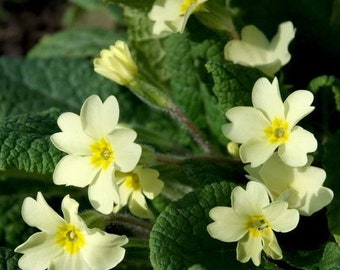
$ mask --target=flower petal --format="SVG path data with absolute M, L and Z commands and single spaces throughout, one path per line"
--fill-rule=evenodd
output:
M 267 78 L 261 78 L 257 80 L 253 88 L 252 93 L 252 101 L 254 108 L 259 109 L 271 121 L 276 118 L 284 119 L 285 115 L 284 114 L 284 108 L 280 93 L 278 82 L 276 76 L 271 84 Z
M 282 259 L 282 251 L 279 245 L 278 244 L 276 237 L 273 231 L 272 230 L 268 230 L 262 235 L 263 243 L 263 249 L 265 253 L 269 256 L 274 259 Z
M 25 254 L 19 259 L 18 264 L 20 269 L 27 270 L 42 270 L 48 268 L 50 264 L 51 260 L 59 254 L 63 252 L 62 248 L 55 244 L 55 239 L 43 232 L 39 232 L 34 234 L 25 242 L 16 248 L 15 251 L 16 252 Z
M 82 155 L 90 155 L 90 147 L 89 147 L 93 142 L 92 138 L 91 138 L 85 134 L 81 129 L 80 131 L 74 132 L 61 132 L 53 134 L 50 138 L 54 146 L 60 150 L 69 154 Z
M 261 262 L 261 252 L 263 247 L 262 245 L 262 241 L 261 237 L 253 237 L 248 233 L 238 242 L 237 247 L 237 260 L 238 260 L 244 263 L 249 261 L 250 257 L 252 259 L 253 263 L 257 266 L 259 266 Z
M 295 177 L 294 171 L 292 167 L 288 166 L 284 163 L 276 152 L 265 162 L 260 170 L 260 178 L 267 187 L 274 193 L 279 194 L 283 192 L 291 187 Z
M 278 153 L 282 160 L 288 165 L 292 167 L 297 167 L 304 166 L 308 162 L 307 153 L 314 152 L 317 148 L 317 141 L 312 133 L 296 125 L 291 132 L 289 140 L 285 143 L 280 145 L 278 149 Z
M 74 113 L 70 112 L 65 112 L 67 113 L 62 113 L 59 117 L 58 116 L 57 123 L 60 129 L 64 132 L 81 132 L 82 130 L 82 126 L 80 118 L 80 116 Z
M 120 247 L 128 242 L 128 238 L 125 236 L 118 236 L 113 234 L 109 234 L 101 231 L 97 229 L 91 229 L 91 234 L 87 236 L 87 243 L 85 247 L 81 250 L 82 256 L 87 263 L 87 264 L 91 266 L 91 269 L 101 269 L 105 270 L 114 268 L 116 265 L 122 261 L 125 255 L 125 249 Z M 80 269 L 79 267 L 74 269 Z
M 144 195 L 148 198 L 152 200 L 153 199 L 160 194 L 164 186 L 164 182 L 158 179 L 159 174 L 157 170 L 152 169 L 148 168 L 139 168 L 141 169 L 136 169 L 134 170 L 135 172 L 138 176 L 142 187 L 142 191 Z
M 247 218 L 251 216 L 262 215 L 262 208 L 269 204 L 269 198 L 266 189 L 263 184 L 254 181 L 250 181 L 247 185 L 245 190 L 239 186 L 233 189 L 231 196 L 232 206 L 236 214 Z
M 119 116 L 119 107 L 117 99 L 113 96 L 108 97 L 103 104 L 100 98 L 96 95 L 92 95 L 85 101 L 81 109 L 80 115 L 82 123 L 85 133 L 94 138 L 100 138 L 113 131 L 116 126 L 118 122 Z
M 269 159 L 272 155 L 277 147 L 277 144 L 270 144 L 267 138 L 260 137 L 258 138 L 252 138 L 240 146 L 239 151 L 240 157 L 242 161 L 242 162 L 246 163 L 250 162 L 251 167 L 255 167 L 259 166 Z
M 131 196 L 129 199 L 128 206 L 132 214 L 141 218 L 148 218 L 152 217 L 152 214 L 148 208 L 148 206 L 144 196 L 141 192 L 135 191 L 136 192 L 132 192 Z
M 115 182 L 113 168 L 112 169 L 102 170 L 94 182 L 89 185 L 88 194 L 91 204 L 96 210 L 104 214 L 110 214 L 113 210 L 114 204 L 119 204 L 120 198 L 118 192 L 118 188 Z
M 273 230 L 279 232 L 288 232 L 294 229 L 295 229 L 298 224 L 299 220 L 299 214 L 297 210 L 295 209 L 287 209 L 289 203 L 281 201 L 276 201 L 267 206 L 267 207 L 263 208 L 263 214 L 265 215 L 269 222 Z
M 264 129 L 271 124 L 264 116 L 260 111 L 252 107 L 244 107 L 240 106 L 229 109 L 226 113 L 226 116 L 232 123 L 227 124 L 222 127 L 223 134 L 229 139 L 235 142 L 239 143 L 243 143 L 250 139 L 250 138 L 262 136 L 264 135 Z
M 280 60 L 282 64 L 282 66 L 288 63 L 291 57 L 290 52 L 289 54 L 288 48 L 289 44 L 291 41 L 295 36 L 296 29 L 294 27 L 292 23 L 293 22 L 288 21 L 284 22 L 279 25 L 277 34 L 274 36 L 268 48 L 270 50 L 274 51 L 274 53 Z
M 67 155 L 60 160 L 57 164 L 54 171 L 53 176 L 53 180 L 55 184 L 60 185 L 70 185 L 80 187 L 84 187 L 90 184 L 94 180 L 100 169 L 99 167 L 96 167 L 90 164 L 90 158 L 91 157 L 87 156 Z
M 243 237 L 247 233 L 245 225 L 246 221 L 245 219 L 235 214 L 234 210 L 230 207 L 225 207 L 220 206 L 210 209 L 209 216 L 215 221 L 207 226 L 207 230 L 210 236 L 221 241 L 228 242 L 232 242 L 237 241 Z
M 65 221 L 48 205 L 43 196 L 40 192 L 38 192 L 36 201 L 32 198 L 28 197 L 24 200 L 22 207 L 22 216 L 25 222 L 32 227 L 36 227 L 40 230 L 44 232 L 52 234 L 56 232 L 59 226 L 65 223 Z
M 87 227 L 85 223 L 82 219 L 78 214 L 79 203 L 68 195 L 67 195 L 63 198 L 62 203 L 62 210 L 64 218 L 65 219 L 67 223 L 71 223 L 72 224 L 82 231 L 87 229 Z
M 93 270 L 91 269 L 95 269 L 90 265 L 88 265 L 80 253 L 72 254 L 66 253 L 68 252 L 63 252 L 57 257 L 52 260 L 50 265 L 49 270 L 70 269 Z
M 305 216 L 309 216 L 318 211 L 327 205 L 331 202 L 334 196 L 334 194 L 332 190 L 328 188 L 324 187 L 320 187 L 318 191 L 312 194 L 308 194 L 309 196 L 307 197 L 305 202 L 303 206 L 298 208 L 298 210 L 300 214 Z
M 286 119 L 289 123 L 291 127 L 295 126 L 297 122 L 298 122 L 304 117 L 310 113 L 314 110 L 314 106 L 310 106 L 313 101 L 314 97 L 313 95 L 310 91 L 302 90 L 297 90 L 290 94 L 285 101 L 284 104 Z
M 119 171 L 125 172 L 129 172 L 133 170 L 137 164 L 140 158 L 141 154 L 141 146 L 133 142 L 137 135 L 135 131 L 131 129 L 121 128 L 123 129 L 115 129 L 112 133 L 108 135 L 108 139 L 112 146 L 114 153 L 115 160 L 115 164 Z

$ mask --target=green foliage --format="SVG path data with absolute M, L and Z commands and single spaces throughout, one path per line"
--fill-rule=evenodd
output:
M 257 79 L 264 76 L 262 73 L 255 69 L 233 64 L 228 62 L 217 62 L 211 61 L 206 64 L 207 71 L 211 73 L 214 80 L 213 90 L 218 100 L 218 104 L 221 110 L 221 111 L 225 112 L 232 107 L 237 106 L 251 106 L 251 94 L 253 86 Z
M 331 242 L 327 244 L 324 251 L 322 259 L 321 259 L 319 267 L 320 267 L 320 270 L 336 270 L 340 269 L 340 249 L 338 245 L 332 242 Z
M 109 30 L 98 28 L 70 28 L 45 37 L 36 45 L 32 48 L 28 54 L 28 57 L 50 58 L 53 57 L 90 57 L 99 56 L 99 52 L 106 47 L 107 49 L 118 40 L 125 40 L 126 38 L 125 33 L 115 32 Z
M 56 125 L 56 120 L 60 113 L 58 110 L 51 109 L 44 112 L 16 116 L 12 118 L 8 118 L 0 123 L 0 169 L 3 170 L 15 168 L 29 172 L 41 173 L 44 174 L 53 172 L 56 163 L 62 156 L 61 152 L 54 147 L 50 141 L 50 136 L 59 130 Z
M 101 0 L 102 2 L 108 4 L 106 3 L 111 3 L 122 4 L 122 5 L 131 7 L 136 8 L 143 10 L 148 10 L 152 5 L 155 0 L 145 0 L 141 1 L 129 0 Z
M 227 182 L 221 182 L 205 186 L 201 189 L 195 191 L 186 195 L 184 198 L 172 203 L 161 213 L 153 227 L 150 237 L 150 256 L 152 264 L 155 269 L 186 269 L 195 265 L 200 265 L 200 269 L 221 269 L 225 267 L 229 269 L 257 269 L 250 264 L 252 263 L 241 265 L 236 260 L 236 248 L 235 244 L 224 243 L 210 237 L 206 229 L 207 225 L 212 222 L 208 214 L 211 208 L 218 206 L 230 206 L 230 195 L 234 185 Z M 265 263 L 262 269 L 277 269 L 275 268 L 266 268 L 271 263 Z
M 19 270 L 18 265 L 17 267 L 17 262 L 20 256 L 10 249 L 5 247 L 0 247 L 0 268 L 3 270 Z
M 339 154 L 340 148 L 340 131 L 339 131 L 331 137 L 325 146 L 324 155 L 324 159 L 323 161 L 324 167 L 327 173 L 326 186 L 330 187 L 334 192 L 335 196 L 328 208 L 328 218 L 329 228 L 331 232 L 340 246 L 340 209 L 340 188 L 339 184 L 340 166 L 339 167 L 340 162 L 340 158 Z

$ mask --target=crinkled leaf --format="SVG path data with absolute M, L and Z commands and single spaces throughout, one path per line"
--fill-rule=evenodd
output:
M 59 110 L 52 109 L 39 113 L 34 113 L 12 117 L 0 122 L 0 170 L 4 170 L 14 168 L 25 171 L 45 174 L 53 171 L 56 163 L 61 159 L 62 153 L 54 147 L 50 141 L 50 136 L 54 133 L 59 131 L 56 123 L 57 118 L 60 114 Z
M 212 89 L 216 96 L 218 100 L 218 104 L 221 110 L 225 113 L 229 109 L 236 106 L 247 106 L 251 105 L 251 94 L 254 84 L 259 78 L 265 76 L 260 72 L 253 68 L 245 67 L 240 65 L 234 64 L 225 61 L 221 62 L 211 61 L 206 64 L 207 71 L 211 73 L 214 81 L 214 85 Z
M 338 245 L 335 243 L 331 242 L 327 244 L 324 251 L 323 256 L 319 264 L 320 270 L 339 270 L 340 268 L 340 249 Z
M 235 243 L 225 243 L 217 240 L 210 237 L 206 229 L 207 225 L 212 222 L 208 214 L 211 208 L 218 206 L 230 206 L 230 195 L 234 185 L 227 182 L 221 182 L 208 185 L 201 189 L 187 194 L 184 198 L 170 204 L 168 206 L 157 219 L 150 236 L 150 256 L 152 265 L 156 269 L 186 269 L 195 265 L 200 265 L 201 269 L 257 269 L 252 263 L 242 264 L 236 260 L 236 247 Z M 263 266 L 271 263 L 265 262 Z
M 51 35 L 46 36 L 36 45 L 29 51 L 28 56 L 31 57 L 47 58 L 52 57 L 90 57 L 99 56 L 99 52 L 104 49 L 115 43 L 116 40 L 125 40 L 127 36 L 123 33 L 99 28 L 71 28 L 63 30 Z
M 327 177 L 325 185 L 331 188 L 334 192 L 334 197 L 331 203 L 328 207 L 328 220 L 329 228 L 331 232 L 334 236 L 340 246 L 340 187 L 339 183 L 340 167 L 340 154 L 339 156 L 340 148 L 340 131 L 339 131 L 331 137 L 326 144 L 324 150 L 324 157 L 323 162 L 327 175 Z
M 19 270 L 19 268 L 17 265 L 20 255 L 15 253 L 14 252 L 14 251 L 8 248 L 4 247 L 0 247 L 0 269 L 5 270 Z
M 1 104 L 0 113 L 0 120 L 7 116 L 20 114 L 30 112 L 38 112 L 49 109 L 51 107 L 57 107 L 66 111 L 72 111 L 79 113 L 80 107 L 84 100 L 92 94 L 97 94 L 105 98 L 111 94 L 118 95 L 120 87 L 96 74 L 93 70 L 93 66 L 91 62 L 86 60 L 65 58 L 37 59 L 32 59 L 10 58 L 0 58 L 0 100 Z M 130 98 L 131 94 L 127 93 L 123 93 L 117 98 L 121 100 L 123 107 L 126 102 L 122 102 Z

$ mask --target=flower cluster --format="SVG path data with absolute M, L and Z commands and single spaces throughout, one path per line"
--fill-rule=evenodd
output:
M 295 36 L 296 29 L 290 21 L 281 23 L 276 34 L 271 41 L 254 25 L 245 26 L 239 36 L 232 21 L 234 11 L 227 2 L 221 11 L 220 4 L 205 0 L 156 0 L 147 16 L 152 23 L 152 39 L 172 33 L 183 33 L 190 16 L 195 13 L 203 24 L 218 31 L 226 31 L 232 39 L 220 51 L 222 60 L 258 69 L 268 77 L 259 78 L 254 84 L 251 95 L 252 106 L 237 106 L 226 111 L 225 116 L 229 122 L 223 125 L 221 132 L 229 141 L 227 148 L 233 159 L 240 163 L 244 163 L 245 179 L 249 180 L 245 187 L 237 186 L 231 191 L 231 206 L 217 205 L 208 211 L 212 222 L 203 228 L 212 238 L 225 242 L 237 242 L 236 259 L 245 264 L 250 260 L 258 267 L 261 263 L 262 251 L 271 258 L 277 260 L 284 257 L 274 232 L 287 233 L 298 227 L 300 215 L 310 216 L 328 205 L 333 200 L 333 190 L 323 186 L 327 174 L 323 169 L 313 166 L 311 154 L 317 149 L 318 143 L 313 134 L 297 124 L 313 111 L 313 93 L 307 90 L 297 90 L 290 93 L 284 101 L 281 96 L 279 82 L 275 75 L 292 58 L 287 48 Z M 137 141 L 137 132 L 132 128 L 119 125 L 120 108 L 116 97 L 112 95 L 103 100 L 98 95 L 91 95 L 84 101 L 79 114 L 68 112 L 62 113 L 56 121 L 60 131 L 50 136 L 53 146 L 65 154 L 54 167 L 53 184 L 86 188 L 90 205 L 101 215 L 115 215 L 123 209 L 142 219 L 154 219 L 154 212 L 149 203 L 164 191 L 164 182 L 159 179 L 159 172 L 142 160 L 146 155 L 141 145 Z M 36 198 L 27 197 L 22 204 L 22 217 L 27 224 L 40 230 L 14 250 L 23 255 L 18 262 L 21 269 L 94 269 L 102 270 L 111 269 L 123 260 L 125 253 L 123 246 L 129 242 L 127 236 L 107 233 L 97 228 L 89 228 L 84 219 L 78 213 L 79 203 L 67 195 L 63 198 L 61 206 L 63 217 L 57 214 L 47 203 L 39 191 Z M 102 50 L 99 57 L 93 60 L 94 71 L 120 85 L 127 87 L 143 101 L 152 106 L 166 111 L 183 124 L 204 152 L 212 159 L 214 150 L 199 130 L 172 100 L 172 95 L 145 71 L 139 68 L 126 42 L 116 41 L 114 45 Z M 159 154 L 159 160 L 169 158 Z
M 310 165 L 312 160 L 307 154 L 316 150 L 317 142 L 313 134 L 301 127 L 296 125 L 301 119 L 313 111 L 314 107 L 310 106 L 313 100 L 313 94 L 306 90 L 298 90 L 290 94 L 284 102 L 282 102 L 278 81 L 275 77 L 272 83 L 266 78 L 260 78 L 253 87 L 252 96 L 253 107 L 242 106 L 231 108 L 226 112 L 226 116 L 231 122 L 222 127 L 224 135 L 234 143 L 241 144 L 238 151 L 241 161 L 248 164 L 244 167 L 248 173 L 247 177 L 251 180 L 244 191 L 241 187 L 236 187 L 231 194 L 231 207 L 225 207 L 219 206 L 212 209 L 209 216 L 215 221 L 207 226 L 207 230 L 212 237 L 225 242 L 231 242 L 238 241 L 237 250 L 237 259 L 242 262 L 247 262 L 250 258 L 257 267 L 260 263 L 262 250 L 273 259 L 282 259 L 282 252 L 272 231 L 287 232 L 292 230 L 298 225 L 299 215 L 309 216 L 329 204 L 333 198 L 333 192 L 328 188 L 322 186 L 326 176 L 325 170 Z M 273 202 L 269 203 L 268 195 Z
M 103 103 L 97 95 L 92 95 L 84 102 L 79 115 L 69 112 L 61 114 L 56 122 L 62 131 L 52 135 L 51 140 L 55 147 L 67 154 L 56 165 L 53 175 L 54 184 L 81 187 L 88 187 L 88 197 L 93 208 L 104 214 L 117 213 L 122 207 L 127 206 L 133 214 L 142 218 L 151 218 L 152 214 L 148 207 L 145 197 L 152 200 L 163 190 L 163 182 L 158 179 L 159 173 L 154 169 L 137 166 L 141 156 L 142 149 L 140 145 L 134 142 L 137 136 L 135 130 L 118 126 L 119 112 L 118 100 L 113 96 L 108 97 Z M 67 196 L 63 199 L 62 208 L 64 219 L 59 216 L 48 206 L 41 193 L 38 193 L 36 201 L 27 197 L 23 204 L 22 211 L 23 218 L 28 225 L 36 227 L 43 232 L 34 235 L 16 249 L 16 251 L 25 255 L 19 260 L 19 266 L 23 269 L 65 269 L 70 267 L 74 269 L 110 269 L 123 260 L 125 251 L 121 246 L 128 242 L 127 236 L 119 236 L 103 232 L 98 229 L 87 229 L 85 222 L 77 215 L 78 209 L 78 203 Z

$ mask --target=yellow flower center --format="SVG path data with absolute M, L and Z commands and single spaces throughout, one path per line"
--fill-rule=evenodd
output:
M 78 228 L 71 224 L 66 224 L 59 227 L 56 235 L 55 240 L 56 244 L 64 248 L 65 251 L 71 254 L 74 254 L 78 252 L 85 244 L 85 238 L 83 234 Z
M 129 188 L 135 191 L 140 189 L 141 187 L 140 181 L 138 175 L 134 173 L 130 173 L 130 175 L 129 173 L 125 180 L 125 185 Z
M 288 122 L 279 118 L 274 118 L 270 126 L 263 130 L 270 143 L 274 144 L 286 142 L 289 138 L 289 129 L 288 131 L 289 126 Z
M 197 4 L 197 0 L 184 0 L 180 8 L 180 14 L 183 14 L 181 15 L 185 14 L 190 7 L 192 5 Z
M 246 223 L 247 228 L 251 235 L 251 236 L 255 237 L 262 236 L 262 234 L 271 229 L 269 222 L 268 222 L 264 216 L 253 216 L 249 218 L 247 224 Z
M 97 141 L 90 145 L 90 149 L 92 153 L 91 160 L 91 164 L 95 166 L 100 167 L 105 170 L 111 165 L 114 159 L 114 154 L 110 143 L 104 138 L 101 138 Z

